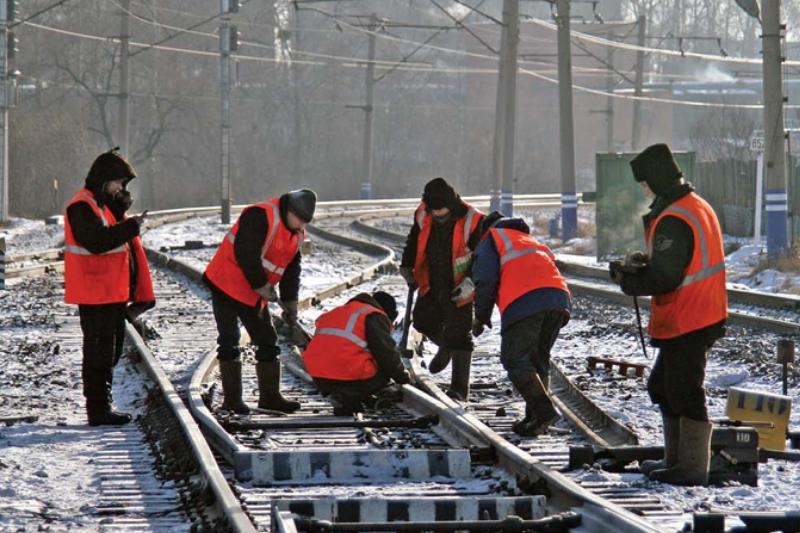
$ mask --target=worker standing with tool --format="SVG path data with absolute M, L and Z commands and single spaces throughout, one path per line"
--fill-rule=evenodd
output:
M 644 461 L 641 469 L 650 479 L 678 485 L 707 485 L 712 425 L 708 418 L 704 386 L 706 356 L 713 343 L 724 335 L 727 316 L 727 300 L 722 232 L 715 212 L 709 204 L 694 192 L 692 185 L 683 179 L 683 174 L 666 144 L 656 144 L 645 149 L 630 162 L 634 179 L 641 184 L 647 197 L 652 199 L 649 212 L 643 217 L 647 253 L 635 252 L 623 260 L 610 263 L 611 277 L 627 295 L 653 295 L 648 330 L 652 345 L 660 349 L 648 381 L 650 399 L 661 409 L 664 428 L 665 458 L 660 461 Z
M 469 396 L 469 381 L 473 344 L 470 335 L 474 286 L 469 276 L 472 260 L 472 253 L 480 237 L 479 226 L 485 215 L 462 200 L 453 187 L 444 178 L 438 177 L 425 184 L 421 202 L 414 215 L 414 221 L 408 235 L 402 257 L 400 272 L 411 289 L 418 287 L 417 301 L 413 309 L 413 323 L 415 328 L 440 347 L 428 366 L 431 373 L 439 373 L 452 361 L 453 365 L 448 395 L 462 401 L 467 401 Z
M 250 410 L 242 399 L 239 320 L 243 324 L 257 348 L 255 356 L 259 390 L 259 408 L 291 413 L 301 408 L 299 402 L 287 400 L 280 393 L 280 365 L 276 331 L 273 325 L 267 303 L 279 300 L 275 286 L 279 286 L 284 320 L 291 326 L 296 325 L 301 263 L 300 246 L 304 238 L 306 225 L 313 219 L 317 195 L 310 189 L 299 189 L 247 207 L 225 237 L 204 273 L 204 280 L 211 289 L 213 309 L 218 331 L 218 356 L 224 396 L 222 408 L 246 415 Z

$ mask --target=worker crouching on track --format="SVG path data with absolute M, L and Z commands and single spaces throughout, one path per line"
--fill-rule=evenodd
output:
M 336 416 L 345 416 L 360 411 L 362 403 L 367 397 L 386 387 L 391 379 L 400 384 L 410 383 L 410 377 L 403 365 L 396 345 L 391 335 L 392 323 L 397 316 L 395 299 L 388 293 L 379 291 L 372 294 L 360 293 L 345 304 L 325 313 L 317 319 L 315 334 L 303 354 L 304 365 L 321 393 L 330 395 Z
M 559 417 L 549 393 L 550 353 L 560 330 L 569 320 L 571 305 L 571 296 L 565 280 L 556 266 L 552 252 L 533 237 L 527 224 L 520 218 L 502 218 L 501 214 L 493 211 L 482 225 L 485 231 L 475 253 L 472 275 L 476 287 L 475 314 L 472 330 L 474 336 L 480 336 L 485 326 L 491 327 L 491 313 L 496 302 L 501 314 L 501 361 L 510 379 L 526 402 L 524 418 L 512 424 L 513 431 L 522 436 L 536 436 L 544 432 Z
M 268 307 L 268 302 L 279 300 L 275 286 L 279 285 L 284 319 L 290 326 L 297 323 L 297 306 L 301 268 L 300 246 L 304 238 L 306 225 L 313 219 L 317 195 L 309 189 L 299 189 L 247 207 L 225 237 L 205 271 L 204 278 L 211 290 L 213 310 L 218 330 L 218 356 L 224 396 L 222 408 L 240 414 L 248 414 L 249 408 L 242 400 L 239 320 L 243 324 L 257 350 L 255 356 L 259 390 L 259 408 L 291 413 L 301 408 L 299 402 L 284 399 L 280 391 L 281 372 L 277 336 Z
M 138 313 L 153 306 L 155 301 L 149 267 L 139 235 L 145 214 L 128 218 L 124 213 L 131 204 L 131 199 L 125 188 L 128 182 L 136 176 L 133 166 L 114 149 L 97 157 L 90 168 L 84 187 L 75 195 L 67 206 L 65 220 L 65 302 L 78 305 L 83 342 L 82 376 L 88 421 L 91 426 L 127 424 L 131 419 L 130 414 L 117 411 L 112 405 L 113 369 L 122 353 L 125 330 L 125 318 L 129 307 L 136 306 Z
M 686 182 L 667 145 L 658 144 L 648 147 L 630 162 L 634 177 L 644 188 L 646 196 L 653 198 L 649 212 L 643 218 L 648 254 L 632 253 L 626 262 L 644 263 L 644 269 L 625 269 L 625 262 L 611 262 L 611 278 L 629 295 L 653 295 L 648 329 L 652 345 L 660 349 L 648 381 L 648 391 L 652 401 L 659 406 L 663 418 L 665 453 L 663 461 L 643 461 L 642 470 L 650 479 L 678 485 L 706 485 L 708 481 L 712 425 L 708 418 L 703 385 L 707 352 L 716 340 L 724 335 L 727 315 L 727 298 L 722 234 L 717 217 L 709 204 L 693 192 L 693 187 Z
M 450 184 L 444 178 L 435 178 L 425 185 L 421 203 L 415 212 L 413 225 L 408 235 L 401 262 L 400 272 L 411 288 L 419 287 L 418 298 L 413 310 L 413 326 L 440 347 L 428 368 L 433 373 L 438 373 L 453 361 L 450 389 L 447 394 L 465 402 L 469 395 L 469 378 L 473 345 L 470 335 L 474 289 L 469 274 L 472 262 L 472 252 L 480 236 L 479 226 L 485 215 L 459 198 Z

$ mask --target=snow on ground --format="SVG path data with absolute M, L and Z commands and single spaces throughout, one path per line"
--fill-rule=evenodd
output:
M 93 432 L 104 431 L 86 426 L 80 384 L 80 339 L 65 339 L 54 316 L 76 312 L 63 304 L 60 282 L 53 277 L 36 280 L 9 280 L 9 290 L 0 292 L 0 391 L 0 415 L 16 411 L 40 416 L 36 423 L 0 427 L 0 531 L 62 530 L 80 532 L 98 529 L 90 516 L 97 497 L 97 481 L 93 474 L 93 449 L 86 444 Z M 585 368 L 586 353 L 650 363 L 655 351 L 648 346 L 649 360 L 642 355 L 631 310 L 577 299 L 573 321 L 563 330 L 553 356 L 568 369 L 569 374 L 609 410 L 640 433 L 645 444 L 660 443 L 660 415 L 648 400 L 642 380 Z M 632 481 L 689 511 L 698 508 L 795 509 L 797 490 L 800 486 L 800 469 L 796 464 L 771 461 L 759 466 L 760 483 L 758 488 L 734 485 L 721 488 L 683 488 L 647 482 L 638 474 L 611 474 L 591 468 L 578 474 L 591 479 Z M 773 392 L 780 389 L 780 379 L 773 352 L 777 337 L 733 328 L 729 336 L 719 342 L 710 355 L 706 382 L 709 392 L 709 409 L 712 416 L 723 415 L 726 389 L 731 385 Z M 227 229 L 211 217 L 202 217 L 180 225 L 155 228 L 144 237 L 147 244 L 154 247 L 182 246 L 186 240 L 202 240 L 209 248 L 180 252 L 201 263 L 207 261 Z M 9 253 L 56 247 L 63 231 L 36 221 L 16 220 L 2 230 L 9 238 Z M 340 259 L 330 260 L 336 247 L 320 241 L 311 244 L 315 253 L 304 263 L 303 292 L 327 285 L 344 275 Z M 765 270 L 760 277 L 747 277 L 759 260 L 757 248 L 744 245 L 728 258 L 728 269 L 745 286 L 787 289 L 787 281 L 770 278 Z M 135 410 L 142 380 L 131 368 L 121 364 L 117 371 L 115 398 L 120 407 Z M 499 316 L 494 315 L 495 327 L 478 338 L 481 348 L 497 352 Z M 594 265 L 590 243 L 580 239 L 574 246 L 581 255 L 568 256 Z M 790 395 L 796 398 L 800 389 L 796 373 L 790 379 Z M 353 254 L 346 270 L 355 270 L 365 259 Z M 302 320 L 309 326 L 319 309 L 306 314 Z M 791 420 L 793 427 L 800 426 L 797 406 Z M 791 275 L 788 285 L 800 286 L 796 275 Z M 404 291 L 398 277 L 397 296 Z

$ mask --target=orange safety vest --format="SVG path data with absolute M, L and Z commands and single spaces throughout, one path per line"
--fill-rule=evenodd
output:
M 489 232 L 494 241 L 500 259 L 500 276 L 497 303 L 501 313 L 516 299 L 527 293 L 538 289 L 549 288 L 561 289 L 571 296 L 565 279 L 561 274 L 555 263 L 555 256 L 547 246 L 538 242 L 534 237 L 521 231 L 505 228 L 491 228 Z
M 279 197 L 247 207 L 243 213 L 250 209 L 261 209 L 265 211 L 268 223 L 268 231 L 262 246 L 262 267 L 270 284 L 276 287 L 283 276 L 285 269 L 294 258 L 304 238 L 304 231 L 292 232 L 283 224 L 279 211 Z M 239 229 L 241 215 L 225 237 L 205 271 L 205 275 L 221 290 L 234 299 L 247 305 L 254 306 L 259 303 L 260 296 L 250 285 L 236 260 L 234 250 L 234 241 Z
M 649 335 L 655 339 L 667 339 L 677 337 L 719 322 L 727 318 L 727 294 L 725 280 L 725 263 L 721 228 L 713 208 L 704 200 L 694 193 L 690 193 L 667 207 L 644 231 L 648 250 L 651 255 L 656 225 L 666 216 L 676 217 L 687 223 L 692 229 L 694 237 L 694 251 L 680 286 L 672 292 L 653 296 L 649 326 Z
M 351 301 L 320 316 L 316 321 L 316 329 L 315 334 L 302 355 L 307 372 L 314 378 L 323 378 L 343 381 L 366 380 L 376 375 L 378 368 L 366 342 L 366 317 L 373 313 L 380 313 L 386 316 L 384 312 L 367 303 L 356 301 Z
M 151 276 L 145 252 L 140 237 L 136 237 L 127 243 L 101 254 L 93 254 L 76 241 L 68 217 L 65 213 L 65 250 L 64 254 L 65 276 L 65 302 L 73 304 L 100 304 L 133 302 L 155 302 Z M 84 202 L 89 205 L 105 227 L 109 227 L 117 223 L 116 218 L 107 206 L 99 207 L 92 192 L 87 189 L 81 189 L 71 200 L 67 207 L 79 202 Z M 130 293 L 130 252 L 135 255 L 137 268 L 136 275 L 135 292 L 132 299 Z
M 468 209 L 466 216 L 458 218 L 453 229 L 452 260 L 454 280 L 454 286 L 458 286 L 465 278 L 471 266 L 473 253 L 467 245 L 470 236 L 476 229 L 484 217 L 483 213 L 465 202 Z M 427 260 L 426 249 L 434 218 L 426 210 L 425 204 L 421 203 L 415 213 L 415 220 L 420 229 L 418 237 L 414 269 L 414 276 L 418 286 L 421 297 L 430 291 L 429 269 Z M 456 306 L 460 307 L 470 304 L 474 299 L 474 292 L 470 297 L 457 301 Z

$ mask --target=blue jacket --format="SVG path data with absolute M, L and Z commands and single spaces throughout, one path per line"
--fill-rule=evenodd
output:
M 475 309 L 475 318 L 483 324 L 489 325 L 492 311 L 497 299 L 500 276 L 500 258 L 493 239 L 486 233 L 476 248 L 472 268 L 472 278 L 476 286 Z M 565 291 L 554 288 L 543 288 L 531 291 L 513 301 L 506 309 L 501 318 L 501 332 L 516 322 L 545 310 L 563 310 L 568 314 L 571 308 L 570 296 Z M 494 224 L 493 228 L 506 228 L 530 233 L 529 227 L 521 218 L 504 218 Z

